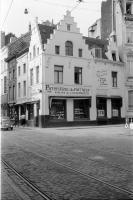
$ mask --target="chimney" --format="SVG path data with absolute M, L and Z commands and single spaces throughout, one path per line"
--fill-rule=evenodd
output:
M 0 47 L 1 49 L 4 45 L 5 47 L 5 32 L 2 32 L 1 30 L 0 35 Z

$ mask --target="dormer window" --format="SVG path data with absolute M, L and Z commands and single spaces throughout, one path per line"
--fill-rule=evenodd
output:
M 132 14 L 132 3 L 131 2 L 127 2 L 126 5 L 126 14 Z
M 71 27 L 71 25 L 69 24 L 67 24 L 67 31 L 70 31 Z
M 100 48 L 93 48 L 92 51 L 93 56 L 96 58 L 102 58 L 102 49 Z
M 66 41 L 65 44 L 65 51 L 66 55 L 71 56 L 73 56 L 73 43 L 70 41 Z

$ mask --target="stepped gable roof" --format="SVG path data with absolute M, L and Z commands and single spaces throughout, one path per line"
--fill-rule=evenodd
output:
M 12 59 L 19 56 L 28 51 L 30 43 L 31 35 L 30 31 L 29 33 L 28 31 L 27 33 L 18 38 L 17 40 L 8 45 L 8 58 L 4 61 L 8 62 Z
M 96 48 L 101 48 L 102 50 L 102 58 L 107 59 L 107 55 L 106 57 L 105 53 L 107 50 L 108 41 L 106 40 L 99 39 L 95 38 L 87 37 L 83 36 L 83 39 L 85 39 L 85 43 L 87 44 L 89 49 Z
M 49 25 L 42 24 L 38 24 L 38 25 L 40 32 L 42 44 L 46 44 L 47 43 L 47 39 L 51 38 L 50 37 L 50 34 L 52 34 L 54 30 L 55 28 L 56 30 L 56 26 L 54 25 L 49 26 Z

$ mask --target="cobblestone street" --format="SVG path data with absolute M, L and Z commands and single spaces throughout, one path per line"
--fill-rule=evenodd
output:
M 43 192 L 47 194 L 51 199 L 60 200 L 78 200 L 101 199 L 133 199 L 133 130 L 125 129 L 124 125 L 117 125 L 111 126 L 77 127 L 68 127 L 43 129 L 39 128 L 21 127 L 17 127 L 12 131 L 3 131 L 1 135 L 2 141 L 2 159 L 7 162 L 34 184 Z M 24 187 L 20 186 L 20 180 L 13 176 L 2 163 L 2 200 L 31 199 L 44 199 L 39 196 L 35 198 L 35 194 L 23 184 Z

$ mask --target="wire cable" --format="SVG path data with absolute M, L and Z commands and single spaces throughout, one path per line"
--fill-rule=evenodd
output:
M 13 0 L 11 0 L 11 2 L 8 9 L 7 13 L 2 24 L 1 29 L 3 27 L 5 23 L 9 13 L 13 3 Z

